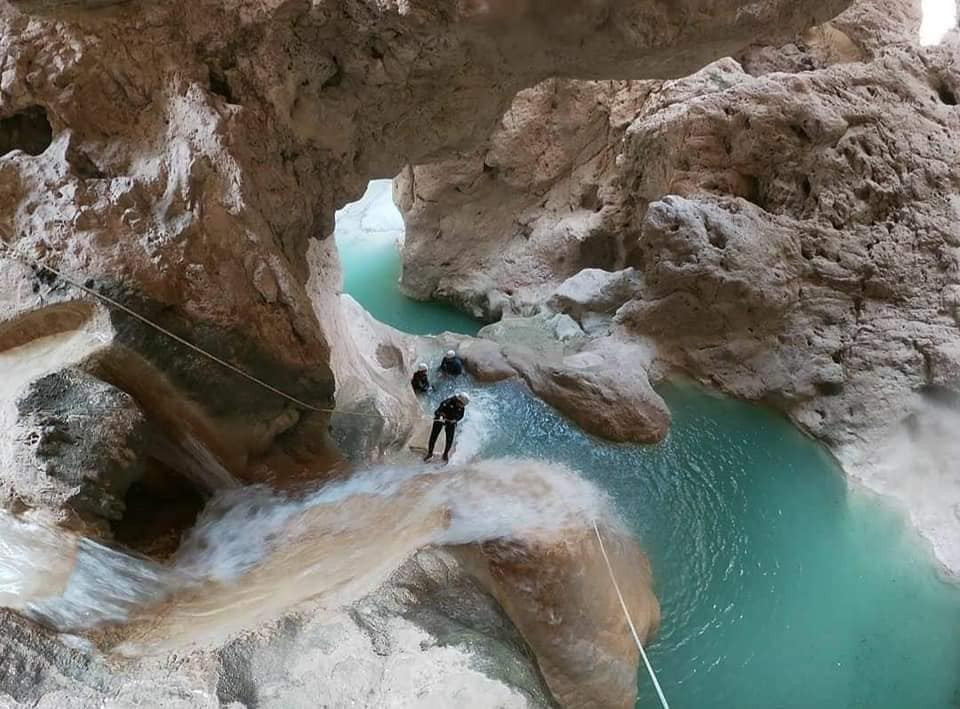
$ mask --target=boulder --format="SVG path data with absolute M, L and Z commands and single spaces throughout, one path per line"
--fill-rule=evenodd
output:
M 559 285 L 546 302 L 547 307 L 557 312 L 566 314 L 578 320 L 588 313 L 605 313 L 612 316 L 619 307 L 640 291 L 641 283 L 638 272 L 632 268 L 612 272 L 599 269 L 587 268 L 572 276 Z
M 600 438 L 617 442 L 654 443 L 663 439 L 668 432 L 671 418 L 669 410 L 662 398 L 653 390 L 643 370 L 634 369 L 626 376 L 616 366 L 605 362 L 586 367 L 570 366 L 571 359 L 554 364 L 544 361 L 532 351 L 526 348 L 506 346 L 503 351 L 507 362 L 514 367 L 535 394 L 573 421 L 585 431 Z
M 834 19 L 794 36 L 785 46 L 762 42 L 680 80 L 614 83 L 551 79 L 518 96 L 484 147 L 458 161 L 419 166 L 414 172 L 421 199 L 402 202 L 408 224 L 406 266 L 413 273 L 421 263 L 434 282 L 480 267 L 503 293 L 538 292 L 541 306 L 576 317 L 589 337 L 655 343 L 654 369 L 686 375 L 729 394 L 774 405 L 848 462 L 865 456 L 924 408 L 930 386 L 957 388 L 955 351 L 960 340 L 958 155 L 960 76 L 960 33 L 949 32 L 940 46 L 918 46 L 919 2 L 860 0 Z M 922 515 L 922 529 L 942 550 L 960 531 L 949 482 L 928 488 L 929 504 L 940 512 Z M 857 463 L 857 476 L 879 490 L 892 491 L 889 471 L 872 477 Z M 613 288 L 614 274 L 628 274 L 627 288 Z M 562 130 L 573 119 L 584 125 L 581 133 Z M 904 464 L 898 473 L 909 481 L 912 468 Z M 419 249 L 429 241 L 429 257 Z

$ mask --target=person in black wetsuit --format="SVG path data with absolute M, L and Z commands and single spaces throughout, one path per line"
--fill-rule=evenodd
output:
M 469 397 L 464 393 L 460 393 L 443 401 L 436 410 L 434 416 L 434 421 L 429 441 L 428 451 L 424 459 L 425 463 L 432 458 L 435 445 L 439 436 L 441 429 L 445 429 L 445 446 L 442 459 L 445 463 L 449 461 L 449 454 L 452 447 L 457 424 L 463 418 L 466 406 L 469 402 Z
M 462 374 L 464 370 L 463 361 L 459 358 L 454 350 L 449 350 L 442 360 L 439 367 L 439 371 L 444 374 L 452 376 L 458 376 Z
M 419 394 L 426 393 L 430 390 L 430 385 L 428 375 L 428 365 L 421 363 L 412 377 L 411 384 L 415 392 Z

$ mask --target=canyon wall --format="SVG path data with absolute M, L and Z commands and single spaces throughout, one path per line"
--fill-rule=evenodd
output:
M 330 409 L 338 398 L 335 360 L 350 362 L 354 351 L 342 324 L 334 252 L 315 245 L 332 230 L 333 210 L 359 194 L 369 178 L 395 175 L 404 164 L 430 162 L 469 148 L 486 138 L 517 90 L 550 76 L 682 75 L 761 36 L 781 37 L 842 10 L 844 0 L 742 2 L 709 0 L 682 6 L 650 0 L 579 2 L 349 2 L 239 0 L 188 4 L 18 1 L 0 3 L 0 229 L 5 247 L 0 266 L 0 346 L 5 352 L 43 337 L 95 332 L 97 342 L 27 373 L 13 398 L 29 397 L 30 382 L 71 365 L 79 374 L 61 380 L 61 389 L 92 376 L 112 392 L 108 399 L 151 428 L 150 437 L 138 426 L 114 447 L 155 468 L 149 476 L 155 493 L 184 485 L 206 493 L 232 479 L 292 484 L 331 466 L 338 452 L 327 436 L 328 415 L 284 398 L 189 350 L 122 310 L 106 307 L 37 264 L 45 262 L 90 289 L 120 303 L 315 409 Z M 35 431 L 27 421 L 1 431 L 11 465 L 37 459 L 36 445 L 52 431 Z M 385 435 L 386 444 L 402 438 L 412 412 L 386 399 L 349 394 L 345 403 L 398 418 Z M 147 479 L 143 471 L 128 466 L 122 474 L 91 473 L 83 485 L 122 501 L 131 484 Z M 3 489 L 7 503 L 38 504 L 35 475 L 9 471 Z M 104 530 L 118 513 L 67 505 L 63 520 Z M 358 360 L 353 373 L 374 392 L 387 381 Z M 53 448 L 83 448 L 79 438 L 66 431 Z M 200 470 L 212 462 L 223 469 L 214 479 L 200 479 Z M 356 440 L 343 420 L 339 440 Z
M 955 28 L 939 47 L 918 46 L 919 3 L 863 0 L 838 17 L 780 47 L 754 46 L 678 81 L 596 82 L 552 80 L 520 93 L 486 144 L 453 160 L 406 169 L 396 179 L 395 194 L 407 222 L 404 283 L 415 296 L 443 298 L 488 319 L 561 313 L 575 318 L 588 336 L 642 342 L 656 348 L 656 358 L 636 367 L 642 374 L 680 371 L 720 391 L 774 405 L 836 452 L 849 471 L 874 487 L 902 498 L 947 565 L 960 570 L 960 499 L 956 467 L 942 447 L 911 444 L 925 438 L 920 425 L 942 407 L 955 407 L 960 387 L 960 113 L 960 38 Z
M 159 3 L 140 0 L 1 0 L 0 19 L 0 362 L 5 380 L 0 386 L 0 492 L 4 508 L 26 518 L 41 517 L 95 538 L 115 540 L 157 558 L 170 554 L 210 494 L 253 481 L 287 488 L 345 472 L 341 458 L 363 459 L 402 442 L 418 415 L 389 336 L 361 317 L 339 294 L 339 269 L 329 241 L 334 210 L 360 194 L 368 179 L 395 175 L 404 165 L 433 163 L 471 149 L 485 141 L 517 91 L 554 76 L 596 79 L 682 76 L 759 38 L 780 41 L 841 11 L 847 0 L 696 0 L 499 1 L 495 0 L 244 0 Z M 209 649 L 196 660 L 140 670 L 101 667 L 88 646 L 67 643 L 11 615 L 5 617 L 3 699 L 50 706 L 98 701 L 106 693 L 134 702 L 161 697 L 172 705 L 256 700 L 254 684 L 286 663 L 285 647 L 311 652 L 338 633 L 322 629 L 304 644 L 281 626 L 277 647 L 258 658 L 233 646 Z M 501 604 L 522 618 L 519 599 L 500 587 Z M 296 684 L 313 670 L 300 665 L 277 682 Z M 361 631 L 349 630 L 350 646 L 367 653 Z M 374 660 L 368 669 L 382 679 L 385 661 Z M 216 670 L 220 653 L 236 664 Z M 547 654 L 555 671 L 562 647 Z M 335 405 L 357 415 L 329 415 Z

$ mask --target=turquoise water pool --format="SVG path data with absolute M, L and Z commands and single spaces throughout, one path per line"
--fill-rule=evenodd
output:
M 374 317 L 403 331 L 419 335 L 436 334 L 446 331 L 464 334 L 475 334 L 483 324 L 452 307 L 436 303 L 416 301 L 403 295 L 398 287 L 401 271 L 400 244 L 403 233 L 403 220 L 392 201 L 390 180 L 379 180 L 371 182 L 363 198 L 339 211 L 336 216 L 335 238 L 340 256 L 344 282 L 343 290 L 354 298 Z
M 830 455 L 777 414 L 744 403 L 712 396 L 687 385 L 675 384 L 661 389 L 675 416 L 671 434 L 658 446 L 618 446 L 591 439 L 513 382 L 473 388 L 473 400 L 454 454 L 533 456 L 567 464 L 606 488 L 649 552 L 664 613 L 661 632 L 649 652 L 673 709 L 946 709 L 960 706 L 960 589 L 942 580 L 926 546 L 887 503 L 858 489 L 850 489 Z M 363 283 L 362 293 L 386 301 L 397 297 L 393 284 L 366 269 L 369 261 L 341 248 L 347 283 Z M 448 327 L 431 306 L 410 302 L 390 325 L 426 333 Z M 645 675 L 640 675 L 638 708 L 659 707 Z M 395 247 L 388 257 L 399 260 Z

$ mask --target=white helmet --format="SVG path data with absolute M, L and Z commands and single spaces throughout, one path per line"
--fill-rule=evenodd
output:
M 462 404 L 467 405 L 470 400 L 469 396 L 463 392 L 461 392 L 456 395 Z
M 448 358 L 452 358 L 456 356 L 456 352 L 452 349 L 447 351 L 446 356 Z
M 420 363 L 419 365 L 418 363 L 417 369 L 420 371 L 427 371 L 428 369 L 428 365 L 424 363 Z

